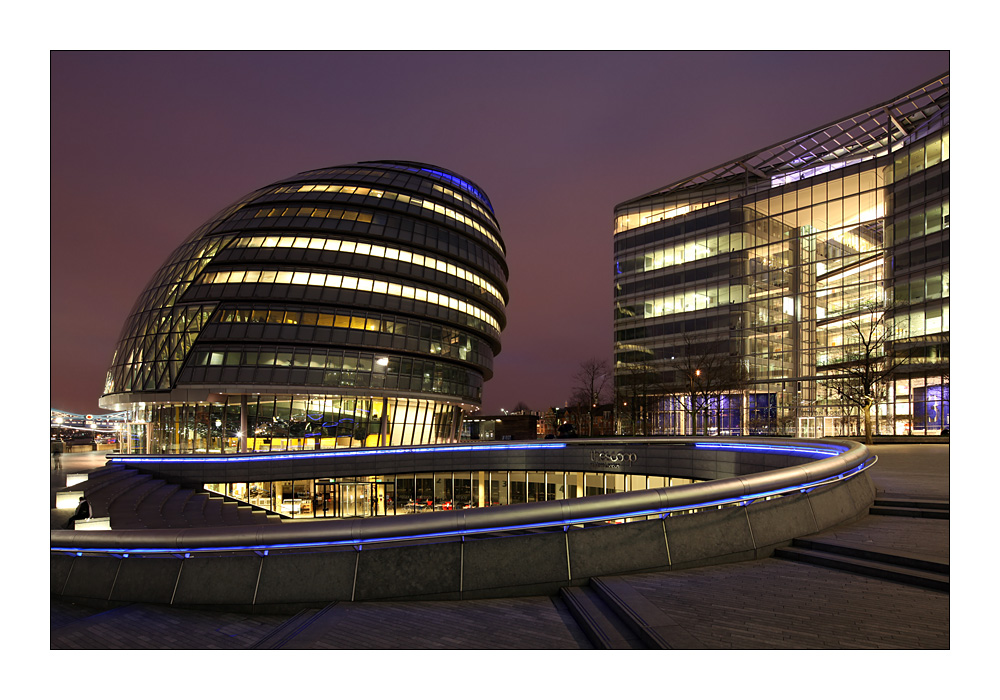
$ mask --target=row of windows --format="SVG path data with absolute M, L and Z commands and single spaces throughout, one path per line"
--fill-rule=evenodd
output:
M 730 234 L 723 233 L 715 236 L 699 238 L 658 249 L 633 257 L 619 259 L 616 264 L 615 275 L 652 271 L 675 265 L 678 265 L 738 250 L 748 246 L 744 246 L 744 233 L 737 232 Z
M 666 225 L 652 225 L 651 230 L 641 231 L 625 236 L 616 237 L 614 245 L 616 255 L 629 250 L 652 244 L 658 244 L 668 239 L 693 234 L 720 226 L 734 226 L 740 224 L 741 216 L 739 210 L 721 209 L 717 207 L 691 217 L 683 217 L 677 223 Z
M 354 185 L 336 185 L 310 184 L 308 185 L 293 185 L 277 187 L 264 197 L 268 200 L 299 200 L 314 192 L 328 192 L 336 194 L 353 195 L 364 197 L 372 196 L 380 198 L 385 191 L 376 189 Z M 471 208 L 487 220 L 493 222 L 495 218 L 489 213 L 474 199 L 466 196 L 461 193 L 438 184 L 432 184 L 433 191 L 451 198 Z M 419 181 L 422 186 L 425 181 Z
M 890 214 L 899 214 L 912 205 L 924 205 L 926 199 L 938 196 L 950 187 L 950 171 L 936 168 L 923 174 L 897 183 L 897 188 L 888 195 L 887 210 Z
M 472 283 L 497 299 L 502 306 L 503 302 L 500 292 L 494 285 L 473 272 L 440 259 L 405 250 L 362 242 L 339 239 L 286 236 L 257 236 L 238 238 L 230 245 L 230 249 L 239 248 L 295 248 L 345 253 L 400 261 L 438 271 Z
M 477 402 L 481 400 L 482 377 L 464 372 L 460 377 L 444 376 L 455 371 L 443 373 L 390 374 L 377 371 L 366 372 L 361 370 L 328 370 L 311 368 L 230 366 L 187 366 L 179 373 L 178 384 L 242 385 L 285 387 L 327 387 L 333 389 L 395 390 L 423 394 L 440 394 Z
M 681 204 L 670 204 L 647 206 L 637 211 L 633 210 L 616 217 L 614 235 L 639 227 L 692 213 L 701 209 L 720 204 L 728 200 L 713 200 L 708 201 L 692 202 Z
M 700 331 L 728 328 L 733 329 L 742 327 L 744 321 L 742 312 L 735 314 L 726 314 L 654 324 L 619 330 L 615 332 L 615 341 L 627 341 L 654 337 L 663 335 L 684 334 L 690 334 Z
M 415 176 L 398 172 L 388 172 L 392 170 L 404 170 L 408 173 L 418 173 L 423 172 L 446 180 L 469 192 L 482 201 L 486 203 L 492 214 L 492 206 L 484 193 L 463 180 L 437 170 L 422 168 L 415 168 L 389 163 L 379 163 L 380 169 L 357 167 L 344 167 L 329 169 L 323 169 L 302 173 L 298 179 L 303 177 L 320 179 L 327 178 L 378 183 L 384 185 L 390 185 L 398 189 L 424 191 L 431 185 L 431 189 L 473 206 L 478 211 L 483 212 L 476 200 L 471 200 L 460 193 L 431 181 L 426 177 Z
M 493 354 L 488 345 L 476 337 L 444 326 L 372 313 L 357 315 L 346 313 L 336 314 L 307 311 L 286 311 L 264 308 L 239 308 L 221 310 L 214 320 L 215 325 L 206 329 L 201 336 L 202 340 L 228 339 L 275 340 L 297 341 L 320 344 L 363 345 L 369 349 L 388 348 L 433 354 L 474 363 L 485 368 L 492 368 Z
M 852 218 L 857 219 L 855 212 L 863 212 L 872 208 L 874 201 L 882 199 L 878 189 L 882 186 L 882 177 L 877 169 L 869 165 L 862 172 L 848 173 L 825 181 L 792 185 L 776 195 L 772 190 L 748 201 L 740 215 L 745 223 L 760 218 L 782 217 L 787 227 L 796 228 L 804 224 L 797 219 L 828 222 L 833 226 L 840 226 Z M 647 204 L 616 219 L 616 225 L 626 219 L 640 226 L 661 221 L 661 213 L 669 213 L 672 217 L 685 215 L 716 204 L 722 204 L 731 198 L 713 194 L 710 201 L 704 202 L 683 200 L 674 195 L 671 203 Z M 664 239 L 676 236 L 681 223 L 666 227 L 659 227 L 659 238 Z M 637 245 L 638 241 L 634 239 L 629 248 Z
M 406 194 L 373 188 L 334 184 L 304 184 L 278 187 L 274 194 L 323 193 L 354 195 L 380 200 L 372 206 L 380 207 L 381 202 L 395 202 L 416 207 L 442 216 L 470 227 L 492 242 L 502 252 L 502 247 L 497 237 L 479 222 L 463 213 L 435 202 Z M 326 217 L 328 211 L 338 211 L 309 207 L 280 207 L 276 208 L 257 210 L 253 217 L 307 216 Z
M 259 482 L 207 483 L 205 489 L 296 518 L 348 518 L 390 516 L 416 513 L 500 506 L 679 486 L 702 481 L 688 478 L 579 472 L 523 471 L 439 472 Z M 645 515 L 629 520 L 643 520 Z
M 370 292 L 421 301 L 431 304 L 448 308 L 466 314 L 486 323 L 499 333 L 500 325 L 496 318 L 482 309 L 465 301 L 440 293 L 387 281 L 343 275 L 298 271 L 260 270 L 232 270 L 204 273 L 199 280 L 199 284 L 238 284 L 242 283 L 287 284 L 335 288 Z
M 746 302 L 747 286 L 725 284 L 686 290 L 633 304 L 616 304 L 616 319 L 630 319 L 651 318 L 698 310 L 705 310 L 732 303 Z
M 615 288 L 615 296 L 626 296 L 638 293 L 663 289 L 686 283 L 690 284 L 717 277 L 731 277 L 740 271 L 741 266 L 738 260 L 731 262 L 727 259 L 718 263 L 639 280 L 634 282 L 618 283 Z
M 892 256 L 893 271 L 897 276 L 906 272 L 908 268 L 918 267 L 946 259 L 950 256 L 950 239 L 942 240 L 922 241 L 919 246 L 905 252 L 899 252 Z
M 305 367 L 309 368 L 365 372 L 377 371 L 392 375 L 416 375 L 448 379 L 464 379 L 469 373 L 462 369 L 428 360 L 391 356 L 380 357 L 371 353 L 345 351 L 334 349 L 300 349 L 260 346 L 248 348 L 197 349 L 188 361 L 188 366 L 218 366 Z
M 479 239 L 473 239 L 431 222 L 380 212 L 353 219 L 333 219 L 313 217 L 282 217 L 276 220 L 266 218 L 252 219 L 252 209 L 235 217 L 221 223 L 213 232 L 259 229 L 269 230 L 290 228 L 331 229 L 339 234 L 350 233 L 378 238 L 382 241 L 393 239 L 440 253 L 447 253 L 457 259 L 469 262 L 492 273 L 496 279 L 506 279 L 506 273 L 492 249 L 480 244 Z
M 489 324 L 455 310 L 399 297 L 380 297 L 370 292 L 298 285 L 249 284 L 205 285 L 199 284 L 193 286 L 185 295 L 186 300 L 194 301 L 203 299 L 241 304 L 249 303 L 289 308 L 306 302 L 314 307 L 318 304 L 325 308 L 352 308 L 357 313 L 363 313 L 362 309 L 377 308 L 411 317 L 419 317 L 432 323 L 439 322 L 443 325 L 476 333 L 477 337 L 488 336 L 495 341 L 499 338 L 499 332 Z M 273 338 L 271 324 L 248 324 L 233 326 L 235 335 L 251 338 Z M 316 327 L 313 332 L 317 337 L 330 335 L 335 329 Z M 296 333 L 296 339 L 304 339 L 309 333 Z M 279 335 L 286 336 L 283 325 L 279 330 Z M 357 331 L 350 330 L 350 334 L 357 339 Z M 210 324 L 209 328 L 219 328 Z
M 908 280 L 898 281 L 892 288 L 893 301 L 898 304 L 914 304 L 942 298 L 948 298 L 950 294 L 950 270 L 944 270 L 926 276 Z
M 170 453 L 222 453 L 239 451 L 241 432 L 241 401 L 246 400 L 246 447 L 251 451 L 273 451 L 387 445 L 425 444 L 449 440 L 457 430 L 458 411 L 450 404 L 433 400 L 371 397 L 348 397 L 326 394 L 317 394 L 300 397 L 263 394 L 250 396 L 228 395 L 224 404 L 149 404 L 137 411 L 136 419 L 143 421 L 133 425 L 128 449 L 135 452 Z
M 938 205 L 930 207 L 911 214 L 906 218 L 887 225 L 887 233 L 890 244 L 896 244 L 935 233 L 943 229 L 948 229 L 950 224 L 950 204 L 947 200 Z
M 490 201 L 486 194 L 471 183 L 464 179 L 453 174 L 445 172 L 439 169 L 428 167 L 418 164 L 408 165 L 403 163 L 379 162 L 380 167 L 405 171 L 415 173 L 423 173 L 439 179 L 443 179 L 465 190 L 475 196 L 486 204 L 493 211 Z M 425 178 L 421 178 L 422 183 Z
M 894 155 L 893 165 L 886 169 L 886 181 L 888 185 L 897 182 L 922 171 L 927 168 L 950 159 L 950 131 L 946 130 L 941 133 L 928 138 L 916 146 L 904 151 L 898 152 Z

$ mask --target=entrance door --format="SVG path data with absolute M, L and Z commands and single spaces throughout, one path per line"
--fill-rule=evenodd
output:
M 394 515 L 394 483 L 387 483 L 380 482 L 370 484 L 371 488 L 371 496 L 370 513 L 377 516 Z
M 816 437 L 816 417 L 799 417 L 798 422 L 798 438 L 811 438 Z
M 317 481 L 315 485 L 314 509 L 315 517 L 327 517 L 344 518 L 395 515 L 395 492 L 393 483 L 344 482 L 336 483 L 321 482 Z
M 313 507 L 314 517 L 336 517 L 337 485 L 333 483 L 325 482 L 315 482 L 314 487 L 314 502 Z
M 375 514 L 373 510 L 372 499 L 372 484 L 361 482 L 363 483 L 344 483 L 338 484 L 340 491 L 340 512 L 337 517 L 369 517 Z

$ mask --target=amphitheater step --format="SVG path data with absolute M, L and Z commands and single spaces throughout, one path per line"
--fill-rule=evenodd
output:
M 946 560 L 930 557 L 919 558 L 876 548 L 842 545 L 819 540 L 795 539 L 791 546 L 774 549 L 776 557 L 902 583 L 949 593 L 949 565 Z
M 916 499 L 892 499 L 880 498 L 875 500 L 869 511 L 873 515 L 881 515 L 941 519 L 949 519 L 950 509 L 949 501 L 920 500 Z
M 591 587 L 569 587 L 560 589 L 560 596 L 569 609 L 573 617 L 596 648 L 605 649 L 643 649 L 648 648 L 631 629 L 603 600 Z

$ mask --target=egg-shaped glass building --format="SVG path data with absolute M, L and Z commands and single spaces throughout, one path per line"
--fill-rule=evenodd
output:
M 107 410 L 130 411 L 128 452 L 162 453 L 272 451 L 448 442 L 457 438 L 463 414 L 479 409 L 483 382 L 492 376 L 493 357 L 499 352 L 508 294 L 504 243 L 490 200 L 479 186 L 456 173 L 426 164 L 402 161 L 379 161 L 307 171 L 252 192 L 199 227 L 162 265 L 137 300 L 124 325 L 112 359 L 100 405 Z

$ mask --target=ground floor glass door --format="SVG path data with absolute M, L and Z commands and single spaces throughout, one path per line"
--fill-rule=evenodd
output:
M 381 516 L 395 514 L 394 505 L 394 487 L 393 483 L 349 482 L 316 482 L 314 511 L 316 517 L 348 518 Z

